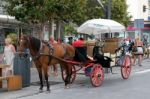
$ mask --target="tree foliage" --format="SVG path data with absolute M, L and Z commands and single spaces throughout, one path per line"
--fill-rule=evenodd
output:
M 6 3 L 5 7 L 8 13 L 9 14 L 16 17 L 17 20 L 28 23 L 42 23 L 52 20 L 50 19 L 65 21 L 63 22 L 71 23 L 69 22 L 75 23 L 78 25 L 89 19 L 96 18 L 102 18 L 105 16 L 103 12 L 103 10 L 97 1 L 98 0 L 4 0 Z M 125 25 L 127 25 L 129 21 L 130 17 L 128 16 L 127 9 L 126 0 L 112 0 L 112 19 L 122 23 Z M 102 0 L 104 4 L 108 3 L 108 0 Z
M 62 20 L 67 22 L 70 21 L 77 21 L 77 17 L 75 16 L 81 16 L 79 12 L 82 11 L 83 8 L 86 3 L 86 0 L 5 0 L 6 3 L 7 1 L 7 5 L 5 7 L 7 11 L 10 15 L 14 16 L 20 21 L 31 23 L 38 23 L 36 22 L 42 23 L 49 20 L 53 19 L 58 20 Z
M 116 21 L 121 23 L 125 25 L 126 27 L 128 25 L 130 20 L 131 16 L 130 17 L 127 11 L 127 7 L 126 0 L 112 0 L 112 15 L 111 16 L 113 20 L 117 20 Z
M 104 16 L 103 11 L 98 2 L 96 1 L 98 0 L 87 0 L 86 6 L 85 6 L 83 10 L 82 8 L 83 15 L 82 13 L 82 17 L 78 18 L 81 20 L 77 23 L 80 24 L 87 20 L 95 18 L 102 18 Z

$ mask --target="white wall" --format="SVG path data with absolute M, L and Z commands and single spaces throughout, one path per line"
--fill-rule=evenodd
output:
M 131 22 L 132 21 L 134 21 L 134 19 L 144 19 L 145 21 L 148 20 L 148 10 L 147 8 L 145 13 L 144 11 L 143 13 L 143 5 L 144 5 L 148 8 L 148 0 L 127 0 L 128 10 L 126 10 L 130 13 L 128 14 L 132 16 Z

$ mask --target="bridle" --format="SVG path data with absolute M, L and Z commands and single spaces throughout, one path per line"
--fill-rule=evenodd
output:
M 38 51 L 33 55 L 32 56 L 32 52 L 31 55 L 33 60 L 36 60 L 40 58 L 40 57 L 45 55 L 46 56 L 47 56 L 51 57 L 49 56 L 53 55 L 54 51 L 54 49 L 52 45 L 50 44 L 46 45 L 43 41 L 40 40 L 40 47 Z M 20 42 L 23 42 L 23 39 L 24 41 L 27 45 L 26 45 L 28 49 L 29 47 L 30 51 L 31 53 L 31 51 L 32 47 L 31 49 L 32 45 L 32 39 L 31 41 L 32 37 L 28 36 L 24 39 L 24 38 L 22 38 L 21 37 Z M 50 54 L 48 55 L 46 55 L 43 53 L 43 50 L 44 46 L 48 46 L 49 48 L 49 50 Z

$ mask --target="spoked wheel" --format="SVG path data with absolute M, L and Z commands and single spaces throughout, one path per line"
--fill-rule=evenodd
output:
M 130 75 L 131 71 L 131 60 L 130 56 L 125 56 L 124 62 L 122 67 L 121 65 L 121 74 L 123 79 L 128 79 Z
M 72 67 L 72 73 L 70 81 L 70 83 L 73 83 L 76 77 L 76 70 L 74 64 Z M 64 82 L 66 78 L 66 70 L 62 68 L 62 78 Z
M 103 83 L 104 77 L 104 72 L 103 67 L 99 64 L 94 64 L 94 65 L 91 72 L 90 79 L 91 77 L 91 82 L 94 87 L 98 87 L 99 86 Z

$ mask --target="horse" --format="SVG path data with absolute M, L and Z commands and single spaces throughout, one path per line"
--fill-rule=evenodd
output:
M 40 39 L 30 36 L 25 35 L 21 35 L 18 46 L 18 50 L 21 54 L 25 49 L 29 49 L 30 53 L 35 64 L 39 75 L 40 82 L 40 86 L 39 90 L 42 91 L 43 91 L 43 75 L 45 78 L 47 87 L 47 91 L 50 91 L 50 85 L 48 81 L 48 66 L 51 66 L 56 64 L 60 64 L 61 67 L 66 70 L 66 78 L 64 82 L 65 82 L 65 87 L 67 87 L 70 83 L 70 81 L 72 73 L 72 66 L 65 61 L 65 59 L 70 59 L 70 60 L 74 58 L 75 52 L 75 51 L 74 47 L 68 44 L 60 43 L 58 43 L 51 45 L 48 43 L 40 40 Z

